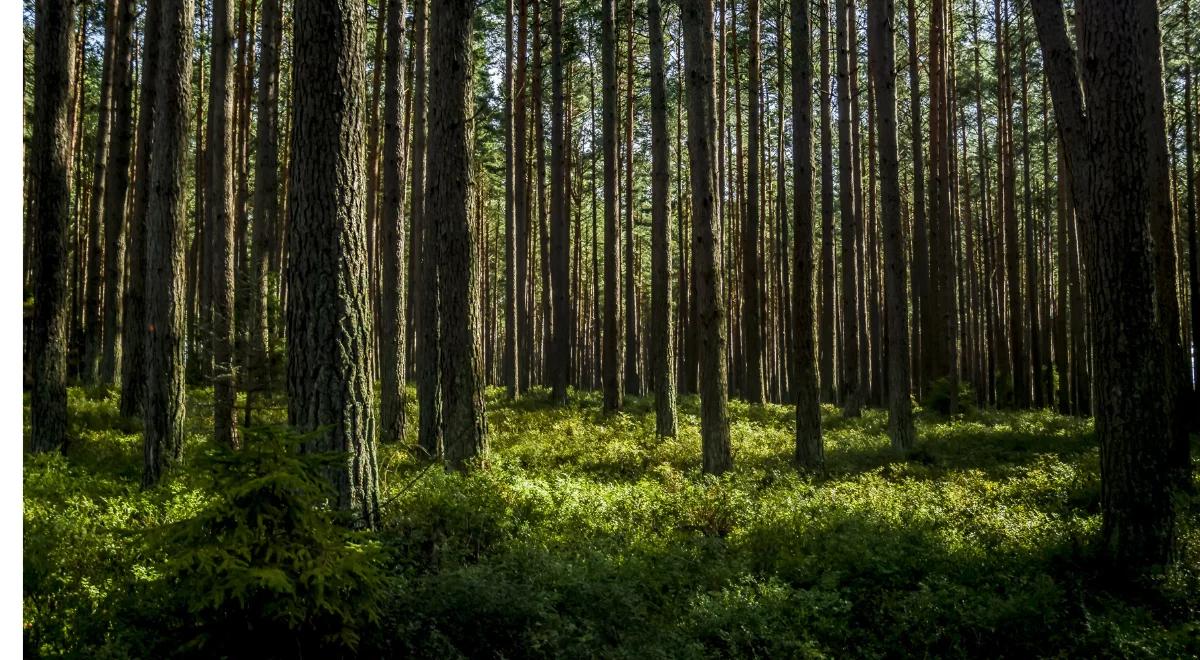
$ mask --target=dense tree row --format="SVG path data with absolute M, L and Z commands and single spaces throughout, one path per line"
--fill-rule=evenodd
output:
M 349 452 L 335 478 L 343 505 L 366 526 L 378 521 L 376 442 L 414 438 L 427 455 L 464 470 L 487 454 L 483 387 L 498 384 L 514 399 L 544 384 L 559 405 L 576 389 L 602 389 L 605 410 L 618 411 L 627 396 L 654 393 L 658 435 L 675 435 L 677 394 L 700 394 L 704 471 L 720 473 L 732 467 L 727 398 L 795 405 L 797 465 L 821 469 L 821 402 L 839 405 L 846 416 L 886 404 L 893 446 L 903 452 L 914 447 L 913 403 L 951 415 L 970 407 L 1048 407 L 1096 419 L 1104 476 L 1105 539 L 1116 558 L 1134 564 L 1169 560 L 1174 534 L 1172 491 L 1190 483 L 1187 433 L 1196 380 L 1190 355 L 1200 336 L 1200 239 L 1196 230 L 1195 20 L 1188 1 L 1110 0 L 1075 7 L 1071 26 L 1059 1 L 908 0 L 900 17 L 892 0 L 706 0 L 496 1 L 477 6 L 461 0 L 99 0 L 88 2 L 27 1 L 26 293 L 33 449 L 54 450 L 66 443 L 66 383 L 120 388 L 122 413 L 145 418 L 145 483 L 157 483 L 181 455 L 187 385 L 212 385 L 213 440 L 237 448 L 240 430 L 283 391 L 291 425 L 313 433 L 305 448 Z M 419 419 L 405 418 L 408 382 L 414 383 Z

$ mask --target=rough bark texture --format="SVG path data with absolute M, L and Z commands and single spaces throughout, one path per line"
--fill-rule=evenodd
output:
M 760 97 L 761 91 L 760 30 L 761 14 L 758 0 L 748 0 L 749 46 L 748 68 L 749 82 L 748 97 L 749 113 L 746 194 L 744 206 L 742 245 L 742 301 L 743 333 L 746 358 L 744 392 L 747 401 L 753 403 L 765 403 L 763 382 L 762 311 L 762 300 L 760 284 L 760 249 L 759 244 L 760 208 L 762 113 Z
M 437 243 L 434 227 L 425 220 L 426 169 L 427 69 L 426 49 L 428 0 L 416 0 L 413 5 L 414 27 L 414 69 L 412 149 L 411 214 L 418 268 L 414 291 L 419 293 L 415 302 L 417 334 L 416 361 L 416 383 L 419 409 L 418 430 L 418 445 L 429 459 L 439 457 L 442 452 L 442 401 L 439 395 L 441 351 L 439 337 L 439 320 L 438 285 L 439 265 L 436 255 Z
M 103 202 L 105 198 L 106 170 L 108 164 L 113 108 L 112 103 L 113 65 L 118 14 L 122 0 L 109 0 L 105 4 L 105 33 L 99 104 L 97 111 L 97 128 L 95 133 L 91 199 L 87 222 L 88 235 L 87 270 L 84 299 L 83 343 L 79 366 L 79 377 L 82 383 L 92 385 L 98 382 L 102 345 L 102 306 L 103 284 L 101 275 L 103 260 L 102 237 L 107 220 L 104 213 L 106 207 Z
M 125 247 L 126 201 L 130 182 L 129 173 L 133 126 L 133 108 L 132 99 L 133 77 L 132 59 L 134 22 L 134 1 L 122 1 L 117 18 L 116 39 L 114 47 L 112 94 L 114 113 L 105 188 L 105 237 L 103 347 L 99 372 L 99 383 L 111 386 L 116 380 L 122 362 L 121 341 L 123 329 L 120 324 L 125 270 Z
M 820 413 L 820 396 L 814 340 L 814 311 L 813 288 L 815 265 L 813 259 L 812 82 L 810 0 L 791 0 L 792 78 L 793 190 L 796 222 L 794 234 L 793 255 L 795 266 L 794 301 L 795 325 L 795 380 L 793 387 L 796 403 L 795 460 L 800 468 L 817 471 L 824 466 L 824 451 Z
M 819 326 L 819 356 L 822 399 L 830 403 L 837 399 L 837 378 L 835 368 L 836 271 L 834 252 L 834 236 L 832 137 L 829 48 L 829 0 L 819 0 L 820 27 L 820 78 L 821 146 L 821 254 L 820 258 L 821 278 L 821 320 Z
M 851 0 L 836 0 L 837 77 L 839 152 L 839 183 L 841 227 L 842 313 L 843 340 L 841 346 L 843 385 L 843 411 L 848 418 L 860 415 L 861 401 L 859 378 L 859 361 L 858 298 L 856 246 L 858 229 L 857 205 L 855 198 L 857 192 L 853 175 L 851 120 L 850 60 L 852 56 L 848 43 L 848 23 Z
M 487 447 L 480 345 L 476 336 L 478 323 L 476 267 L 469 207 L 471 176 L 468 105 L 471 70 L 471 22 L 474 6 L 473 0 L 435 0 L 431 3 L 430 40 L 430 77 L 439 83 L 430 87 L 429 166 L 426 201 L 427 226 L 438 230 L 439 291 L 442 347 L 448 359 L 442 360 L 441 381 L 444 427 L 444 453 L 447 466 L 463 470 L 471 460 L 485 455 Z
M 350 512 L 357 526 L 375 527 L 379 514 L 374 420 L 367 364 L 372 321 L 367 299 L 364 142 L 365 132 L 364 41 L 363 4 L 354 0 L 296 0 L 294 7 L 294 119 L 289 191 L 288 307 L 287 312 L 289 422 L 301 432 L 315 433 L 304 450 L 341 453 L 340 464 L 330 471 L 339 508 Z
M 1160 83 L 1147 72 L 1146 56 L 1158 50 L 1156 13 L 1142 6 L 1151 0 L 1118 0 L 1090 5 L 1080 14 L 1082 52 L 1089 54 L 1081 85 L 1061 6 L 1056 0 L 1035 0 L 1033 8 L 1051 87 L 1056 117 L 1066 148 L 1072 196 L 1077 212 L 1088 292 L 1090 328 L 1094 351 L 1095 424 L 1100 445 L 1102 532 L 1105 550 L 1116 568 L 1128 572 L 1168 562 L 1174 554 L 1176 511 L 1171 466 L 1175 427 L 1169 381 L 1175 370 L 1166 360 L 1167 334 L 1157 314 L 1153 244 L 1149 222 L 1153 192 L 1150 159 L 1154 128 L 1163 124 L 1151 118 L 1150 87 Z
M 122 361 L 120 411 L 123 416 L 133 416 L 142 411 L 145 394 L 145 345 L 147 330 L 145 311 L 145 285 L 146 227 L 150 171 L 151 149 L 154 138 L 153 129 L 157 112 L 156 103 L 160 45 L 158 35 L 161 22 L 162 2 L 149 2 L 146 9 L 144 42 L 141 59 L 141 98 L 136 136 L 137 152 L 135 167 L 133 206 L 129 221 L 127 280 L 124 296 L 123 312 Z
M 213 349 L 214 441 L 219 444 L 234 447 L 238 445 L 235 414 L 234 331 L 234 282 L 233 159 L 232 124 L 233 108 L 233 7 L 228 0 L 213 0 L 211 73 L 210 78 L 207 147 L 208 166 L 206 216 L 211 274 L 212 311 L 210 325 Z
M 567 402 L 567 386 L 571 369 L 570 339 L 571 331 L 571 309 L 567 298 L 570 287 L 569 236 L 570 231 L 567 194 L 567 147 L 564 143 L 563 46 L 562 31 L 563 15 L 562 0 L 551 0 L 552 80 L 551 158 L 552 180 L 550 194 L 550 247 L 553 306 L 553 354 L 548 356 L 553 400 L 561 405 Z
M 671 239 L 669 223 L 668 195 L 669 191 L 667 113 L 662 15 L 660 0 L 648 0 L 649 41 L 650 51 L 652 192 L 652 254 L 651 349 L 655 396 L 656 435 L 674 437 L 677 429 L 676 410 L 676 393 L 674 367 L 675 357 L 674 335 L 672 319 L 674 314 L 670 288 L 671 276 Z
M 149 486 L 158 483 L 168 469 L 180 459 L 185 430 L 183 257 L 186 221 L 186 200 L 184 194 L 190 106 L 193 33 L 193 5 L 191 0 L 167 0 L 162 3 L 162 22 L 159 33 L 161 62 L 156 75 L 156 106 L 151 161 L 145 232 L 145 309 L 147 332 L 145 338 L 144 464 L 143 484 Z
M 379 306 L 381 325 L 379 331 L 380 353 L 380 439 L 385 442 L 403 440 L 405 433 L 405 379 L 406 371 L 405 322 L 403 293 L 405 289 L 404 234 L 401 228 L 404 184 L 402 131 L 403 127 L 403 44 L 405 25 L 405 0 L 388 0 L 386 11 L 387 22 L 384 82 L 382 177 L 383 189 L 380 241 L 382 269 Z
M 68 127 L 68 111 L 73 79 L 74 41 L 73 28 L 75 2 L 38 2 L 35 29 L 35 88 L 33 138 L 30 165 L 35 180 L 32 227 L 35 233 L 34 292 L 33 322 L 28 344 L 33 380 L 30 401 L 31 431 L 29 448 L 36 452 L 56 451 L 65 447 L 67 427 L 66 356 L 67 296 L 66 286 L 68 222 L 70 196 L 69 167 L 70 131 Z
M 910 108 L 910 143 L 912 154 L 913 175 L 912 184 L 912 249 L 913 257 L 911 286 L 913 297 L 913 331 L 914 363 L 920 365 L 916 370 L 916 385 L 919 393 L 924 391 L 924 356 L 925 328 L 931 327 L 932 322 L 927 317 L 932 308 L 927 305 L 925 299 L 929 291 L 929 251 L 927 231 L 924 152 L 922 145 L 920 76 L 919 72 L 917 12 L 915 0 L 908 0 L 907 8 Z
M 249 354 L 247 396 L 248 424 L 252 395 L 269 390 L 271 369 L 270 361 L 269 274 L 280 211 L 278 191 L 279 141 L 279 117 L 278 106 L 282 0 L 262 0 L 262 33 L 259 64 L 257 141 L 255 170 L 255 209 L 251 263 L 253 292 L 248 297 Z
M 602 362 L 603 382 L 603 406 L 606 411 L 619 410 L 624 399 L 621 376 L 621 337 L 618 282 L 620 241 L 617 211 L 616 81 L 615 0 L 603 0 L 601 21 L 602 25 L 601 45 L 602 75 L 602 131 L 604 210 L 604 304 Z
M 727 412 L 727 381 L 721 283 L 721 274 L 716 262 L 718 248 L 715 239 L 714 187 L 716 180 L 713 155 L 716 136 L 715 123 L 713 40 L 713 13 L 711 0 L 685 0 L 680 4 L 684 32 L 688 111 L 688 141 L 692 191 L 693 228 L 692 237 L 696 281 L 695 294 L 696 311 L 699 324 L 699 347 L 703 470 L 711 474 L 722 474 L 733 467 Z
M 505 21 L 506 41 L 504 90 L 505 88 L 505 110 L 504 123 L 506 152 L 505 159 L 505 243 L 504 263 L 505 267 L 504 334 L 503 379 L 508 399 L 515 399 L 519 393 L 517 374 L 517 354 L 518 346 L 516 332 L 517 298 L 515 253 L 517 240 L 515 220 L 516 192 L 514 133 L 514 96 L 515 88 L 513 82 L 513 0 L 506 0 L 506 17 Z
M 881 211 L 884 241 L 885 301 L 887 331 L 887 393 L 889 413 L 888 432 L 894 449 L 905 451 L 912 449 L 915 438 L 911 405 L 909 377 L 908 310 L 905 281 L 906 271 L 905 238 L 901 221 L 894 64 L 894 0 L 870 0 L 868 8 L 868 34 L 869 64 L 874 85 L 875 107 L 878 134 Z

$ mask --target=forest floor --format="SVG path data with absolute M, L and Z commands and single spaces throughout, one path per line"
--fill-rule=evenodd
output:
M 1094 551 L 1100 523 L 1098 453 L 1090 422 L 1043 412 L 972 411 L 952 420 L 918 413 L 919 449 L 901 458 L 888 447 L 885 411 L 867 410 L 860 419 L 844 419 L 833 407 L 823 407 L 827 471 L 819 477 L 801 476 L 792 468 L 793 408 L 730 402 L 735 469 L 720 480 L 700 474 L 698 398 L 682 397 L 678 438 L 655 438 L 652 398 L 632 398 L 623 414 L 604 416 L 597 393 L 573 393 L 570 407 L 552 408 L 541 390 L 511 404 L 495 389 L 488 393 L 489 466 L 466 476 L 429 468 L 405 444 L 379 448 L 383 529 L 370 533 L 388 581 L 376 623 L 362 623 L 362 655 L 450 657 L 819 657 L 972 656 L 1194 657 L 1200 654 L 1200 498 L 1182 497 L 1180 568 L 1137 590 L 1113 585 Z M 156 631 L 137 628 L 128 598 L 157 574 L 140 538 L 154 529 L 195 515 L 210 498 L 195 459 L 211 450 L 205 436 L 208 391 L 194 389 L 189 396 L 191 436 L 185 449 L 185 466 L 164 487 L 140 489 L 141 451 L 137 423 L 118 417 L 115 396 L 91 396 L 71 390 L 73 441 L 64 456 L 24 456 L 24 620 L 27 655 L 120 656 L 135 654 Z

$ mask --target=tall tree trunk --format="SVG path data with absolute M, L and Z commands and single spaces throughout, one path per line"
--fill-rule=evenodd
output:
M 700 337 L 701 425 L 703 468 L 706 473 L 721 474 L 732 468 L 732 458 L 727 413 L 727 382 L 721 284 L 721 273 L 716 266 L 716 255 L 719 248 L 714 239 L 714 187 L 713 148 L 716 137 L 713 86 L 714 74 L 713 51 L 713 13 L 711 0 L 685 0 L 681 5 L 685 44 L 685 66 L 687 70 L 688 140 L 692 190 L 693 227 L 692 240 L 696 263 L 696 303 Z
M 411 193 L 411 208 L 415 257 L 418 263 L 416 270 L 419 280 L 414 287 L 417 334 L 417 346 L 415 357 L 417 363 L 416 382 L 419 412 L 418 427 L 418 445 L 429 459 L 441 456 L 443 444 L 442 427 L 442 400 L 440 396 L 441 352 L 439 324 L 438 280 L 441 268 L 437 258 L 436 227 L 426 220 L 425 211 L 427 149 L 426 144 L 427 96 L 432 86 L 426 84 L 428 73 L 426 51 L 428 0 L 415 0 L 413 7 L 414 36 L 413 47 L 414 67 Z
M 145 353 L 147 329 L 145 306 L 145 271 L 147 210 L 150 191 L 150 164 L 156 114 L 157 74 L 159 67 L 159 33 L 161 25 L 161 2 L 151 2 L 147 4 L 141 61 L 140 101 L 136 138 L 136 157 L 133 193 L 133 206 L 129 221 L 128 265 L 123 308 L 122 364 L 120 410 L 123 416 L 133 416 L 142 411 L 146 393 L 146 378 Z
M 186 202 L 184 195 L 185 161 L 188 144 L 188 108 L 190 104 L 193 34 L 193 6 L 191 0 L 163 0 L 159 39 L 161 62 L 156 74 L 155 123 L 150 159 L 154 166 L 150 174 L 145 231 L 145 308 L 147 332 L 145 342 L 144 461 L 143 484 L 149 486 L 158 483 L 168 469 L 180 460 L 185 430 L 184 349 L 183 251 L 185 242 Z
M 901 220 L 894 67 L 894 0 L 870 0 L 868 25 L 869 63 L 874 84 L 875 111 L 877 116 L 882 220 L 885 256 L 885 302 L 887 329 L 887 392 L 889 412 L 888 430 L 893 448 L 900 451 L 912 450 L 915 439 L 911 406 L 909 377 L 908 312 L 906 285 L 905 238 Z
M 64 449 L 67 438 L 66 345 L 67 315 L 67 240 L 71 191 L 68 168 L 71 155 L 68 111 L 73 83 L 74 38 L 73 29 L 75 6 L 71 1 L 37 3 L 35 30 L 35 61 L 33 139 L 30 154 L 34 185 L 33 219 L 30 223 L 36 235 L 33 269 L 34 305 L 29 351 L 33 380 L 30 401 L 31 432 L 29 448 L 36 452 L 49 452 Z
M 928 300 L 930 290 L 929 273 L 929 249 L 927 228 L 925 180 L 921 122 L 921 101 L 918 48 L 918 32 L 915 0 L 908 0 L 907 11 L 910 105 L 910 140 L 913 170 L 912 191 L 913 208 L 912 223 L 912 247 L 913 257 L 912 272 L 913 316 L 916 321 L 912 325 L 913 364 L 919 365 L 914 374 L 918 394 L 924 393 L 926 373 L 925 331 L 932 326 L 933 320 L 929 317 L 933 309 Z
M 636 289 L 634 243 L 634 196 L 635 192 L 633 140 L 633 126 L 635 118 L 634 88 L 634 32 L 633 25 L 635 20 L 633 0 L 628 0 L 627 38 L 625 51 L 626 61 L 625 113 L 623 118 L 625 123 L 625 197 L 623 226 L 624 272 L 623 280 L 625 335 L 624 358 L 624 387 L 627 392 L 637 395 L 642 393 L 642 377 L 639 365 L 641 347 Z
M 749 403 L 765 403 L 763 383 L 763 348 L 761 344 L 762 303 L 759 279 L 761 271 L 759 245 L 760 217 L 760 178 L 762 115 L 760 100 L 761 81 L 760 38 L 761 13 L 759 0 L 748 0 L 749 42 L 748 67 L 749 82 L 748 97 L 749 108 L 747 189 L 744 204 L 742 256 L 742 311 L 746 366 L 746 381 L 742 392 Z
M 570 269 L 569 236 L 570 232 L 567 181 L 568 165 L 566 157 L 569 145 L 564 143 L 563 41 L 562 36 L 563 11 L 562 0 L 552 0 L 551 32 L 552 50 L 552 83 L 551 156 L 552 180 L 550 194 L 551 285 L 553 296 L 553 355 L 547 356 L 553 389 L 553 401 L 565 405 L 567 398 L 567 389 L 572 363 L 570 350 L 571 338 L 571 309 L 568 298 Z
M 793 169 L 792 193 L 794 197 L 796 224 L 794 233 L 793 256 L 795 267 L 794 300 L 795 324 L 795 380 L 793 390 L 796 402 L 795 460 L 800 468 L 812 470 L 821 470 L 825 461 L 820 412 L 820 394 L 814 342 L 814 312 L 813 289 L 814 275 L 812 186 L 812 56 L 809 0 L 791 0 L 791 33 Z
M 236 448 L 238 444 L 234 409 L 236 392 L 233 356 L 234 324 L 234 288 L 233 157 L 232 131 L 233 101 L 233 11 L 229 0 L 213 0 L 212 37 L 212 51 L 207 138 L 208 176 L 206 234 L 210 248 L 213 308 L 211 326 L 214 363 L 213 378 L 214 400 L 214 442 Z
M 527 130 L 529 95 L 527 84 L 528 66 L 527 62 L 528 4 L 530 0 L 516 0 L 519 4 L 518 18 L 516 91 L 514 109 L 516 113 L 514 120 L 514 163 L 516 226 L 516 290 L 517 304 L 515 321 L 517 328 L 517 395 L 529 389 L 532 355 L 532 329 L 529 288 L 529 241 L 531 222 L 528 158 L 529 138 Z
M 80 364 L 80 380 L 85 384 L 92 385 L 98 383 L 102 344 L 102 297 L 103 293 L 102 266 L 104 259 L 102 237 L 107 220 L 104 214 L 105 203 L 106 168 L 108 164 L 113 110 L 112 95 L 115 49 L 118 14 L 121 10 L 122 0 L 108 0 L 105 4 L 105 33 L 102 69 L 92 176 L 91 203 L 89 207 L 86 291 L 84 298 L 83 343 Z
M 328 473 L 336 488 L 338 509 L 350 512 L 356 526 L 375 527 L 379 518 L 375 425 L 367 367 L 372 323 L 367 297 L 366 258 L 364 128 L 366 114 L 364 12 L 363 4 L 354 0 L 294 0 L 294 130 L 289 191 L 289 303 L 287 309 L 289 423 L 300 431 L 314 434 L 304 447 L 309 451 L 337 452 L 345 455 Z
M 478 320 L 476 271 L 469 211 L 471 176 L 469 136 L 469 86 L 472 68 L 470 27 L 475 4 L 470 0 L 434 0 L 431 4 L 429 74 L 438 84 L 430 86 L 429 173 L 427 184 L 427 227 L 437 227 L 441 343 L 447 359 L 442 361 L 441 393 L 443 400 L 445 460 L 452 468 L 464 470 L 470 460 L 485 455 L 487 447 L 480 348 L 476 335 Z
M 135 9 L 133 0 L 125 0 L 120 3 L 117 23 L 112 80 L 113 119 L 105 188 L 105 234 L 103 348 L 99 373 L 99 383 L 111 386 L 116 380 L 122 363 L 121 344 L 122 329 L 119 317 L 121 311 L 124 286 L 126 203 L 130 181 L 129 174 L 133 125 L 133 108 L 132 99 L 133 77 L 132 56 Z
M 650 46 L 652 193 L 652 295 L 651 308 L 652 320 L 651 353 L 653 357 L 652 372 L 654 379 L 656 422 L 656 435 L 674 437 L 677 429 L 676 410 L 676 392 L 674 372 L 674 335 L 672 326 L 673 310 L 670 287 L 671 275 L 671 242 L 668 203 L 669 182 L 666 84 L 662 16 L 660 0 L 648 0 L 649 40 Z
M 1155 290 L 1155 261 L 1150 214 L 1154 203 L 1153 146 L 1163 119 L 1149 116 L 1163 109 L 1147 100 L 1155 94 L 1146 87 L 1159 84 L 1148 61 L 1159 54 L 1157 14 L 1148 0 L 1119 0 L 1089 5 L 1080 14 L 1082 51 L 1090 54 L 1080 82 L 1076 59 L 1067 33 L 1061 5 L 1055 0 L 1036 0 L 1032 6 L 1050 81 L 1057 122 L 1064 141 L 1085 260 L 1095 361 L 1096 431 L 1100 443 L 1102 534 L 1105 550 L 1114 567 L 1127 573 L 1166 563 L 1174 556 L 1176 512 L 1173 463 L 1177 430 L 1169 381 L 1178 371 L 1168 360 L 1168 330 L 1162 326 Z
M 856 56 L 849 51 L 848 24 L 853 0 L 837 0 L 836 15 L 837 54 L 839 161 L 841 232 L 843 339 L 840 352 L 843 366 L 843 412 L 848 418 L 860 415 L 861 401 L 859 378 L 859 352 L 857 262 L 855 247 L 857 243 L 858 224 L 855 181 L 853 173 L 851 119 L 850 58 Z
M 387 0 L 386 17 L 387 26 L 386 39 L 383 121 L 384 140 L 382 156 L 383 191 L 380 242 L 382 268 L 379 305 L 381 325 L 379 334 L 380 348 L 380 439 L 386 442 L 403 440 L 405 434 L 406 368 L 405 323 L 403 294 L 405 290 L 404 237 L 401 224 L 404 186 L 402 126 L 403 71 L 403 43 L 405 27 L 405 0 Z
M 819 344 L 820 380 L 823 400 L 829 402 L 837 400 L 837 372 L 835 368 L 835 354 L 836 296 L 833 219 L 832 117 L 831 112 L 829 38 L 829 0 L 818 0 L 818 11 L 820 19 L 820 62 L 821 164 L 821 254 L 820 259 L 821 281 L 821 319 L 819 325 Z
M 620 354 L 621 348 L 618 280 L 620 239 L 617 215 L 617 149 L 616 140 L 617 122 L 616 41 L 615 0 L 603 0 L 601 20 L 602 100 L 602 129 L 604 208 L 604 321 L 602 356 L 604 389 L 603 404 L 605 411 L 617 411 L 623 404 Z
M 280 215 L 278 192 L 279 140 L 279 118 L 278 105 L 280 66 L 279 42 L 282 34 L 282 0 L 263 0 L 257 103 L 258 120 L 255 171 L 255 212 L 252 242 L 251 276 L 253 291 L 248 297 L 249 359 L 246 389 L 246 425 L 250 424 L 254 395 L 267 392 L 270 386 L 271 360 L 269 348 L 270 309 L 270 255 L 275 251 L 274 238 Z
M 517 266 L 515 256 L 518 237 L 516 222 L 516 209 L 520 204 L 516 191 L 520 190 L 515 172 L 516 162 L 514 135 L 514 112 L 521 112 L 513 96 L 520 91 L 513 84 L 513 0 L 506 0 L 505 33 L 505 71 L 503 84 L 505 92 L 504 120 L 505 140 L 505 279 L 503 380 L 505 384 L 507 397 L 511 400 L 516 398 L 519 393 L 519 385 L 517 377 L 517 319 L 519 290 L 516 283 Z M 522 75 L 519 68 L 516 75 Z

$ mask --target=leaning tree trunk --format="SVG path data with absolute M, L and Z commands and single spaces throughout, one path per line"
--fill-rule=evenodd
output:
M 793 388 L 796 399 L 795 459 L 799 468 L 818 471 L 824 465 L 824 449 L 820 413 L 820 395 L 814 341 L 814 314 L 813 285 L 815 265 L 813 260 L 812 79 L 810 8 L 810 0 L 791 0 L 792 77 L 793 189 L 796 223 L 794 234 L 793 257 L 795 265 L 794 299 L 795 327 L 795 380 Z
M 304 450 L 345 454 L 329 474 L 335 485 L 338 507 L 350 512 L 358 526 L 375 527 L 379 515 L 374 419 L 367 366 L 372 322 L 367 298 L 364 136 L 365 109 L 363 4 L 354 0 L 295 0 L 294 9 L 293 134 L 289 189 L 288 307 L 287 312 L 289 423 L 300 431 L 314 434 Z
M 387 23 L 384 83 L 383 203 L 381 240 L 382 274 L 379 305 L 381 324 L 379 335 L 380 347 L 380 436 L 384 442 L 403 440 L 405 432 L 405 326 L 403 293 L 405 289 L 404 248 L 404 235 L 401 229 L 404 180 L 402 130 L 403 64 L 403 41 L 405 26 L 405 0 L 388 0 L 386 12 Z
M 184 347 L 184 316 L 185 304 L 183 271 L 186 219 L 186 199 L 184 195 L 190 106 L 193 33 L 193 5 L 191 0 L 167 0 L 162 3 L 162 20 L 159 37 L 161 62 L 156 74 L 155 122 L 150 158 L 153 165 L 147 185 L 151 189 L 147 205 L 145 233 L 145 319 L 147 331 L 145 338 L 144 463 L 143 484 L 149 486 L 158 483 L 168 469 L 180 460 L 185 430 Z
M 699 322 L 699 350 L 701 397 L 701 429 L 704 472 L 720 475 L 733 467 L 727 411 L 727 382 L 721 276 L 716 263 L 717 249 L 714 227 L 715 207 L 713 154 L 716 137 L 713 85 L 714 75 L 713 46 L 713 13 L 711 0 L 686 0 L 680 4 L 685 43 L 685 66 L 687 71 L 688 143 L 691 175 L 693 222 L 692 240 L 695 260 L 697 318 Z
M 74 41 L 73 34 L 74 2 L 38 2 L 35 31 L 35 87 L 33 138 L 30 164 L 35 182 L 32 227 L 35 233 L 34 306 L 29 351 L 33 380 L 30 401 L 31 428 L 30 447 L 35 452 L 55 451 L 65 447 L 67 428 L 66 351 L 67 304 L 66 297 L 67 242 L 70 189 L 68 168 L 70 159 L 70 131 L 68 127 L 68 108 L 73 80 Z
M 879 170 L 881 197 L 881 218 L 884 235 L 885 263 L 885 300 L 887 331 L 887 392 L 889 407 L 889 435 L 894 449 L 906 451 L 912 448 L 915 439 L 910 396 L 909 365 L 908 306 L 905 282 L 906 270 L 905 238 L 901 221 L 894 64 L 894 0 L 870 0 L 868 25 L 869 63 L 874 84 L 879 153 Z
M 441 341 L 446 359 L 442 360 L 441 381 L 444 428 L 444 452 L 447 466 L 464 470 L 468 462 L 487 453 L 480 347 L 476 333 L 478 323 L 476 263 L 470 215 L 471 175 L 469 121 L 469 83 L 472 75 L 471 24 L 474 8 L 474 0 L 435 0 L 431 3 L 430 40 L 430 77 L 439 83 L 430 87 L 429 106 L 430 113 L 428 173 L 426 203 L 427 228 L 437 228 Z
M 656 435 L 674 437 L 676 433 L 676 395 L 674 365 L 674 334 L 672 326 L 673 310 L 670 288 L 671 274 L 670 254 L 671 250 L 668 203 L 669 186 L 668 159 L 667 109 L 662 17 L 660 0 L 649 0 L 648 13 L 650 44 L 652 195 L 652 294 L 651 311 L 652 335 L 651 339 L 652 371 L 655 384 Z

